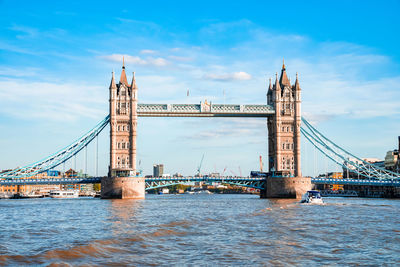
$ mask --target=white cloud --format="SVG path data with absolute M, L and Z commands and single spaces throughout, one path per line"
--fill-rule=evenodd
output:
M 143 54 L 153 54 L 157 53 L 157 51 L 148 49 L 143 49 L 145 50 L 141 50 L 140 53 Z
M 142 58 L 138 56 L 125 55 L 121 54 L 112 54 L 110 55 L 100 56 L 100 58 L 110 61 L 120 63 L 124 57 L 125 63 L 129 63 L 133 64 L 142 65 L 156 66 L 160 67 L 168 65 L 170 63 L 165 59 L 160 57 L 156 58 L 151 57 L 143 58 Z
M 16 79 L 0 80 L 0 114 L 5 114 L 11 117 L 23 119 L 46 119 L 58 121 L 75 120 L 81 117 L 93 118 L 97 119 L 106 113 L 104 110 L 106 107 L 106 93 L 103 88 L 88 85 L 78 84 L 65 84 L 42 82 L 32 82 Z
M 219 74 L 211 73 L 205 74 L 203 77 L 206 79 L 218 81 L 226 81 L 245 80 L 249 80 L 253 77 L 251 75 L 245 72 L 241 71 L 240 72 L 228 73 Z

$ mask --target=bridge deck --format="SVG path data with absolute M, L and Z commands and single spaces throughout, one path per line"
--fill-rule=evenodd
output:
M 275 112 L 273 107 L 269 105 L 247 105 L 225 104 L 213 104 L 202 103 L 198 104 L 138 104 L 137 111 L 139 117 L 267 117 L 273 115 Z
M 264 187 L 265 178 L 254 177 L 199 177 L 187 176 L 185 177 L 159 177 L 147 178 L 145 179 L 147 188 L 156 188 L 175 184 L 195 182 L 206 182 L 225 183 L 261 189 Z M 19 185 L 55 184 L 79 184 L 100 183 L 102 178 L 103 177 L 94 177 L 82 178 L 78 177 L 76 178 L 49 178 L 37 179 L 33 178 L 23 179 L 19 178 L 9 179 L 0 179 L 0 186 Z M 344 179 L 322 178 L 312 178 L 312 184 L 328 184 L 351 185 L 383 186 L 400 187 L 400 180 L 378 180 L 356 179 Z

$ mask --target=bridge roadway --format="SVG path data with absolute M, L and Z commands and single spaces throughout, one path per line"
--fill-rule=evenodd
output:
M 268 117 L 276 113 L 273 107 L 269 105 L 256 105 L 222 104 L 202 103 L 198 104 L 138 104 L 137 108 L 138 116 L 141 117 Z
M 225 183 L 233 185 L 248 187 L 258 189 L 264 189 L 265 182 L 265 178 L 241 177 L 199 177 L 187 176 L 185 177 L 163 177 L 145 178 L 146 186 L 146 190 L 164 187 L 177 184 L 196 182 Z M 0 186 L 21 185 L 34 185 L 57 184 L 81 184 L 100 183 L 102 177 L 91 177 L 83 178 L 77 177 L 79 178 L 50 178 L 36 179 L 32 178 L 24 179 L 19 178 L 11 179 L 0 179 Z M 383 186 L 400 187 L 400 180 L 374 180 L 352 179 L 315 178 L 312 178 L 312 183 L 317 184 L 357 185 L 376 186 Z

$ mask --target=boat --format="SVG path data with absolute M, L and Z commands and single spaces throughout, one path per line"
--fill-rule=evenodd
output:
M 318 191 L 310 190 L 312 191 L 308 191 L 302 196 L 301 203 L 319 204 L 322 204 L 323 202 L 320 192 Z
M 44 195 L 42 194 L 38 194 L 35 192 L 31 192 L 29 193 L 19 193 L 14 195 L 14 198 L 20 199 L 33 198 L 44 198 Z
M 78 198 L 79 196 L 79 190 L 51 190 L 49 196 L 52 198 Z
M 0 199 L 9 199 L 13 197 L 14 195 L 13 193 L 9 192 L 0 192 Z
M 200 191 L 195 191 L 196 194 L 211 194 L 213 193 L 208 190 L 198 190 Z

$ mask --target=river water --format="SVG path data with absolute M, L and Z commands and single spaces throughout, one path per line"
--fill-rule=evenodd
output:
M 291 200 L 266 200 L 254 195 L 147 195 L 145 200 L 105 200 L 89 198 L 67 199 L 0 200 L 0 265 L 62 265 L 87 266 L 120 265 L 243 265 L 292 266 L 341 265 L 400 265 L 400 200 L 347 198 L 325 198 L 326 205 L 299 204 Z

